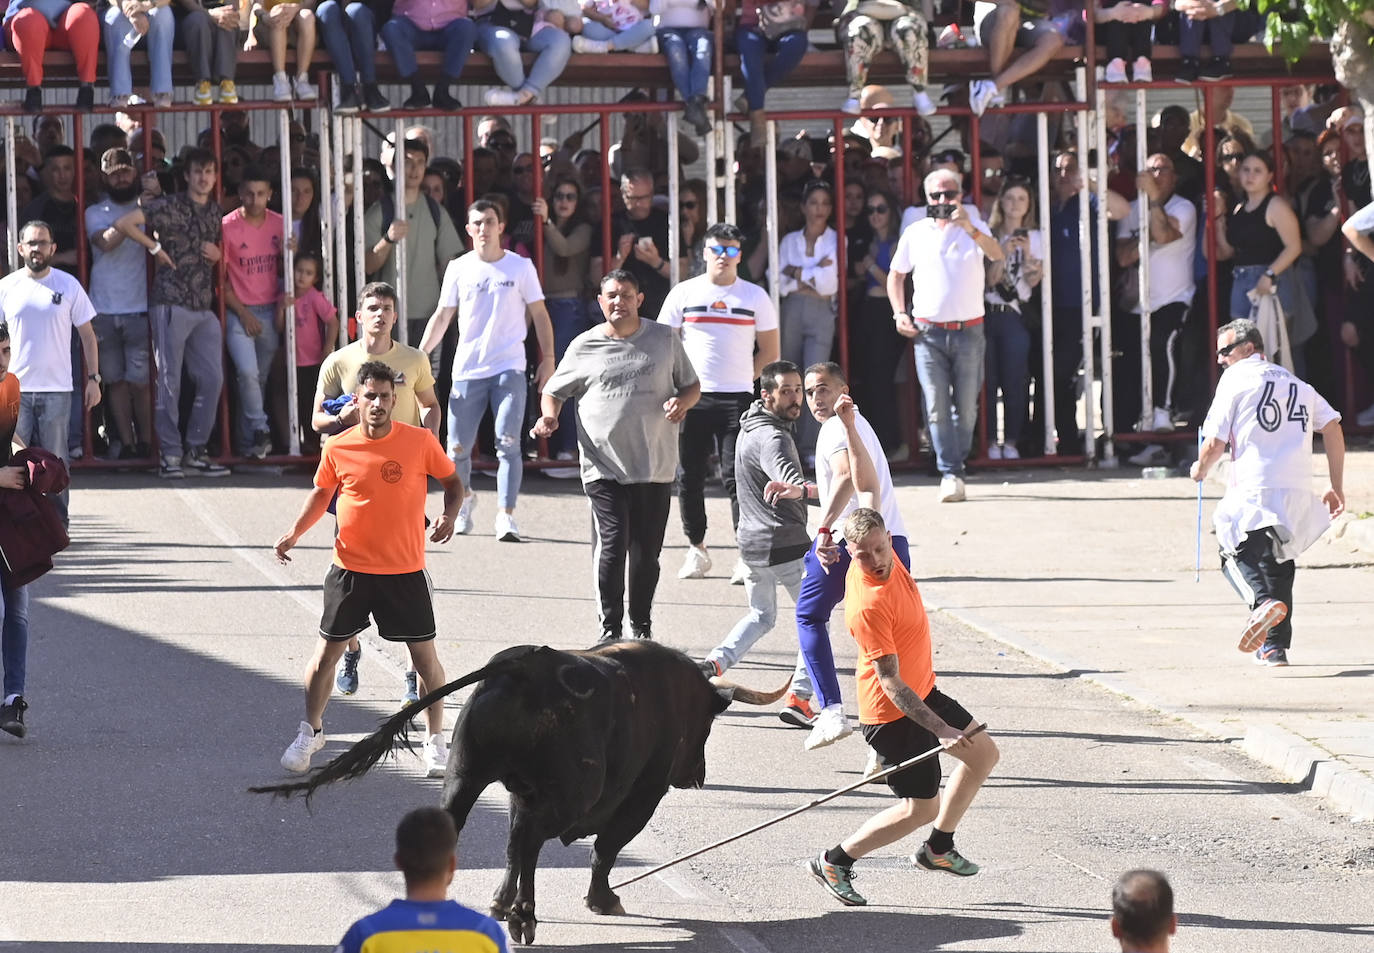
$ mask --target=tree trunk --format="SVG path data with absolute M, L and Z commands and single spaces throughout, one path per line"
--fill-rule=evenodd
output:
M 1371 41 L 1374 37 L 1371 26 L 1362 21 L 1347 20 L 1338 25 L 1330 43 L 1336 79 L 1354 94 L 1363 110 L 1366 151 L 1367 156 L 1374 161 L 1374 51 L 1371 47 Z

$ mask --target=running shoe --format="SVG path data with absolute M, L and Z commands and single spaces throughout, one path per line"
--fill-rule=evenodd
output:
M 495 537 L 498 541 L 518 543 L 522 541 L 513 515 L 499 510 L 496 515 L 494 529 Z
M 712 567 L 712 562 L 707 551 L 704 547 L 700 547 L 689 545 L 684 562 L 678 573 L 679 579 L 687 579 L 704 578 Z
M 229 475 L 230 470 L 209 457 L 207 450 L 204 446 L 191 447 L 181 460 L 181 465 L 189 474 L 210 477 L 223 477 Z
M 419 700 L 418 685 L 418 675 L 414 670 L 405 672 L 405 681 L 406 689 L 401 700 L 403 706 L 415 702 Z
M 290 744 L 281 757 L 281 766 L 287 770 L 298 773 L 303 773 L 309 770 L 312 755 L 324 747 L 325 739 L 324 731 L 316 732 L 308 722 L 302 721 L 299 726 L 297 738 Z
M 1247 654 L 1255 652 L 1264 644 L 1271 629 L 1281 623 L 1288 615 L 1288 608 L 1283 602 L 1268 598 L 1253 610 L 1242 633 L 1237 650 Z
M 748 566 L 741 560 L 737 560 L 732 572 L 730 579 L 730 585 L 744 585 L 748 577 Z
M 823 852 L 816 857 L 809 860 L 807 866 L 810 873 L 834 896 L 846 905 L 855 906 L 866 905 L 867 900 L 853 888 L 854 873 L 851 868 L 829 863 Z
M 915 865 L 931 870 L 946 871 L 961 876 L 971 876 L 977 874 L 980 869 L 978 865 L 966 859 L 954 847 L 943 854 L 934 854 L 929 849 L 927 842 L 911 856 L 911 862 Z
M 823 708 L 816 717 L 804 746 L 806 750 L 813 750 L 830 745 L 850 735 L 853 731 L 841 705 L 835 704 Z
M 810 700 L 801 698 L 794 693 L 787 696 L 784 709 L 779 712 L 779 719 L 785 724 L 799 728 L 809 728 L 816 722 L 816 714 L 812 708 Z
M 1265 644 L 1255 651 L 1254 664 L 1270 667 L 1285 667 L 1289 664 L 1285 648 L 1278 646 Z
M 469 492 L 464 498 L 455 520 L 454 534 L 463 535 L 470 533 L 473 527 L 473 516 L 476 504 L 475 494 Z
M 422 758 L 426 768 L 426 777 L 431 778 L 441 778 L 445 776 L 448 757 L 448 749 L 441 734 L 432 734 L 423 745 Z
M 358 667 L 361 656 L 361 648 L 357 651 L 345 651 L 342 660 L 342 664 L 336 676 L 336 687 L 341 694 L 346 696 L 355 694 L 359 687 Z

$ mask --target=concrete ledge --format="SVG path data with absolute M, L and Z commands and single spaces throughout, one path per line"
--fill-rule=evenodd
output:
M 1351 814 L 1355 821 L 1374 820 L 1374 781 L 1359 771 L 1341 762 L 1329 753 L 1295 734 L 1276 726 L 1258 726 L 1249 728 L 1239 746 L 1247 755 L 1275 769 L 1288 779 L 1309 789 L 1310 794 L 1326 799 L 1337 809 Z

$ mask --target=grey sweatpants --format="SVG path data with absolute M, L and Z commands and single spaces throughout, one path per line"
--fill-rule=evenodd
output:
M 180 395 L 183 367 L 190 378 L 195 391 L 186 428 L 186 446 L 203 447 L 208 440 L 219 404 L 223 379 L 223 333 L 218 317 L 213 311 L 195 311 L 172 305 L 155 304 L 150 309 L 158 374 L 157 381 L 156 424 L 161 453 L 179 460 L 183 451 L 179 421 Z
M 238 45 L 240 41 L 238 32 L 220 29 L 204 10 L 196 10 L 186 14 L 179 22 L 177 29 L 184 44 L 195 81 L 217 81 L 235 78 Z

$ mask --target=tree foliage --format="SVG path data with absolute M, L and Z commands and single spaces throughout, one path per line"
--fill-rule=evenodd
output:
M 1265 19 L 1265 43 L 1270 52 L 1292 62 L 1301 57 L 1313 39 L 1334 40 L 1342 24 L 1361 23 L 1374 27 L 1374 0 L 1258 0 L 1258 10 Z

